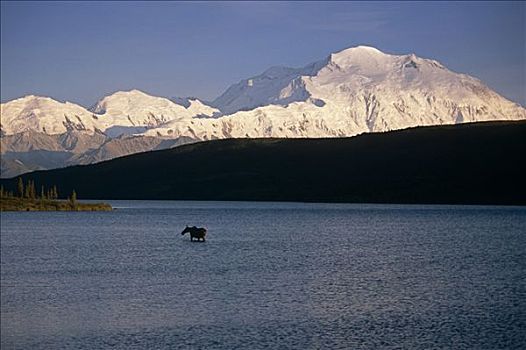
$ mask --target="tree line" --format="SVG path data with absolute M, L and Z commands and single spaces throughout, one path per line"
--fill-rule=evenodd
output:
M 59 193 L 56 185 L 46 189 L 43 184 L 40 188 L 40 193 L 38 194 L 36 190 L 35 184 L 33 180 L 28 180 L 25 185 L 22 178 L 18 178 L 16 194 L 11 191 L 6 191 L 3 186 L 0 186 L 0 198 L 15 198 L 31 200 L 57 200 L 59 197 Z M 77 195 L 74 189 L 68 199 L 74 205 L 77 201 Z

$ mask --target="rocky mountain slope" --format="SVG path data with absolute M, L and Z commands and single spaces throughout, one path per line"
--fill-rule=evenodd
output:
M 232 138 L 277 137 L 281 138 L 354 136 L 361 133 L 386 131 L 418 126 L 451 124 L 482 121 L 526 119 L 526 110 L 494 92 L 478 79 L 451 71 L 436 61 L 411 55 L 390 55 L 371 47 L 360 46 L 341 51 L 301 68 L 273 67 L 259 75 L 243 80 L 227 89 L 224 93 L 209 104 L 196 99 L 154 97 L 137 90 L 117 92 L 104 98 L 89 109 L 69 102 L 62 103 L 47 97 L 27 96 L 1 105 L 2 177 L 14 176 L 25 171 L 96 162 L 138 152 L 172 147 L 193 141 Z

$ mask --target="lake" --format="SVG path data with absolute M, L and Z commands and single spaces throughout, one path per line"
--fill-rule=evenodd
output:
M 110 212 L 17 212 L 1 214 L 1 349 L 187 349 L 526 349 L 526 207 L 378 205 L 228 202 L 142 201 L 109 201 L 117 210 Z M 179 234 L 186 224 L 208 227 L 207 243 L 190 243 L 189 237 Z

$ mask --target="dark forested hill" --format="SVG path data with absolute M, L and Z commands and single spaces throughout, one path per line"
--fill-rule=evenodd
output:
M 81 199 L 181 199 L 214 200 L 323 201 L 346 202 L 507 204 L 526 204 L 526 182 L 524 162 L 526 151 L 526 121 L 516 122 L 494 122 L 418 128 L 384 133 L 366 134 L 351 138 L 313 139 L 233 139 L 205 142 L 164 150 L 132 155 L 96 164 L 29 173 L 21 177 L 25 180 L 33 179 L 38 189 L 42 183 L 47 187 L 57 185 L 66 195 L 75 189 Z M 1 180 L 4 187 L 15 189 L 17 179 Z

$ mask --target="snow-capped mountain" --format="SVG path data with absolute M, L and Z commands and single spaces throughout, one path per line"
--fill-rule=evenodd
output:
M 183 121 L 198 116 L 211 116 L 220 112 L 196 99 L 189 101 L 189 106 L 185 107 L 165 98 L 152 96 L 138 90 L 120 91 L 105 97 L 88 110 L 78 105 L 68 102 L 63 103 L 47 97 L 27 96 L 1 105 L 2 115 L 1 129 L 5 136 L 27 131 L 41 132 L 50 135 L 59 134 L 72 130 L 82 131 L 92 134 L 98 130 L 113 138 L 124 134 L 135 134 L 171 121 Z
M 154 97 L 138 90 L 132 90 L 130 91 L 120 91 L 104 98 L 100 101 L 92 108 L 92 112 L 100 116 L 99 120 L 103 130 L 107 131 L 111 128 L 125 127 L 130 128 L 135 133 L 139 133 L 148 129 L 160 126 L 170 121 L 186 122 L 192 118 L 198 116 L 205 116 L 210 117 L 215 113 L 220 111 L 204 104 L 198 100 L 190 100 L 187 107 L 178 104 L 169 99 L 161 97 Z M 118 136 L 123 132 L 117 132 Z M 128 135 L 132 132 L 126 132 Z
M 462 74 L 452 72 L 436 61 L 417 57 L 413 54 L 405 55 L 389 55 L 371 47 L 360 46 L 331 54 L 327 59 L 313 63 L 301 69 L 273 68 L 258 76 L 244 80 L 234 85 L 212 103 L 221 110 L 231 113 L 273 104 L 281 106 L 295 115 L 305 113 L 308 119 L 318 119 L 340 125 L 343 135 L 351 135 L 357 132 L 382 131 L 421 125 L 446 124 L 471 121 L 521 119 L 526 118 L 525 109 L 493 92 L 478 79 Z M 265 108 L 258 108 L 253 114 L 268 114 Z
M 0 127 L 2 135 L 11 135 L 21 133 L 27 131 L 33 131 L 40 132 L 51 135 L 64 133 L 69 130 L 82 130 L 89 133 L 93 133 L 95 129 L 96 119 L 92 117 L 90 112 L 81 106 L 68 102 L 63 103 L 48 97 L 43 97 L 30 95 L 0 105 L 1 111 L 1 118 Z
M 192 120 L 190 125 L 174 120 L 154 129 L 146 131 L 145 135 L 188 136 L 203 140 L 230 137 L 318 137 L 351 136 L 365 132 L 393 130 L 416 126 L 450 124 L 465 122 L 526 119 L 526 110 L 492 91 L 479 80 L 470 76 L 453 72 L 434 60 L 420 58 L 414 55 L 389 55 L 374 48 L 360 46 L 331 54 L 328 58 L 298 69 L 283 67 L 274 67 L 257 76 L 240 81 L 211 103 L 226 114 L 220 118 Z
M 229 88 L 209 105 L 194 98 L 172 98 L 154 97 L 137 90 L 117 92 L 102 99 L 89 110 L 69 102 L 64 103 L 45 97 L 27 96 L 1 105 L 2 163 L 2 177 L 5 173 L 4 159 L 16 159 L 20 149 L 30 151 L 71 152 L 71 156 L 64 165 L 82 162 L 94 162 L 130 153 L 173 146 L 192 141 L 237 137 L 322 137 L 351 136 L 366 132 L 386 131 L 416 126 L 449 124 L 493 120 L 513 120 L 526 119 L 526 110 L 491 90 L 478 79 L 451 71 L 436 61 L 418 57 L 413 54 L 401 55 L 386 54 L 372 47 L 359 46 L 341 51 L 301 68 L 273 67 L 259 75 L 243 80 Z M 78 152 L 73 148 L 64 146 L 64 140 L 83 140 Z M 96 141 L 90 143 L 78 134 L 89 135 Z M 15 136 L 26 132 L 25 138 Z

